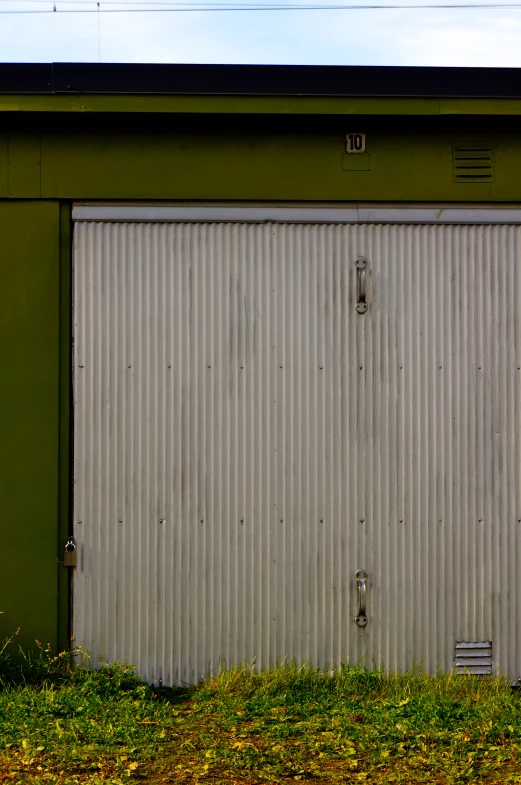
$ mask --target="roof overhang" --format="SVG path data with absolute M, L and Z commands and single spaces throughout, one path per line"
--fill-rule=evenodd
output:
M 387 66 L 265 65 L 140 64 L 55 63 L 50 64 L 0 64 L 0 94 L 110 94 L 290 96 L 480 98 L 521 98 L 521 69 L 512 68 L 418 67 Z
M 0 64 L 0 111 L 133 112 L 169 112 L 309 114 L 412 114 L 423 115 L 464 114 L 521 115 L 521 68 L 461 68 L 447 67 L 238 65 L 56 63 L 52 64 L 8 64 Z

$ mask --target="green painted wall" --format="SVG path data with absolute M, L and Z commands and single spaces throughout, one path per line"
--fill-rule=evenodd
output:
M 2 368 L 0 387 L 0 537 L 0 635 L 21 627 L 22 644 L 38 639 L 65 648 L 68 640 L 68 571 L 59 565 L 70 521 L 70 441 L 69 418 L 71 331 L 71 260 L 70 207 L 73 199 L 145 199 L 345 201 L 521 201 L 521 102 L 437 101 L 399 101 L 392 99 L 308 99 L 75 96 L 0 97 L 0 236 L 1 240 L 0 333 Z M 484 140 L 492 144 L 495 166 L 493 183 L 454 183 L 451 150 L 455 142 Z M 365 130 L 368 152 L 363 164 L 344 155 L 345 133 Z
M 45 114 L 5 112 L 0 147 L 0 196 L 11 198 L 77 199 L 205 199 L 344 201 L 516 201 L 521 199 L 521 186 L 517 173 L 521 167 L 521 117 L 468 116 L 312 115 L 291 116 L 238 114 L 68 113 Z M 454 142 L 484 141 L 492 145 L 495 162 L 494 183 L 462 183 L 453 181 L 452 150 Z M 354 130 L 367 132 L 367 166 L 354 168 L 354 156 L 344 156 L 345 134 Z
M 58 202 L 38 201 L 0 201 L 0 347 L 1 369 L 0 394 L 0 509 L 1 531 L 0 586 L 0 629 L 5 635 L 20 627 L 19 643 L 29 643 L 36 639 L 56 645 L 58 610 L 57 587 L 58 571 L 57 558 L 58 520 L 59 408 L 59 208 Z
M 307 96 L 191 95 L 87 94 L 71 93 L 48 95 L 0 95 L 0 112 L 25 113 L 129 113 L 216 114 L 323 115 L 361 115 L 430 116 L 457 115 L 504 116 L 521 115 L 521 98 L 459 98 L 385 97 Z
M 319 129 L 305 127 L 286 127 L 277 132 L 267 127 L 229 127 L 229 123 L 212 124 L 212 128 L 186 128 L 186 123 L 177 123 L 169 132 L 161 128 L 126 131 L 123 140 L 118 133 L 83 132 L 80 128 L 73 134 L 62 133 L 42 137 L 41 194 L 43 198 L 134 199 L 355 200 L 491 200 L 490 184 L 455 184 L 452 177 L 452 135 L 425 133 L 420 136 L 391 127 L 384 131 L 373 123 L 358 120 L 352 129 L 352 123 L 339 123 L 336 129 L 331 122 Z M 343 170 L 345 131 L 366 130 L 370 169 L 363 171 Z

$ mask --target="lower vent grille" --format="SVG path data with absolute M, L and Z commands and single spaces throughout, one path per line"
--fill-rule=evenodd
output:
M 475 675 L 490 675 L 492 672 L 492 641 L 482 641 L 472 642 L 462 641 L 455 644 L 455 669 L 460 672 Z
M 480 144 L 459 144 L 453 146 L 453 182 L 494 182 L 494 164 L 492 150 L 490 145 L 486 143 Z

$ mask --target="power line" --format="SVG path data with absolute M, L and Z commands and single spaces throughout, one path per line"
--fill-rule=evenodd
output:
M 173 3 L 140 3 L 136 0 L 131 0 L 128 4 L 153 5 L 169 5 L 167 8 L 146 7 L 136 8 L 113 8 L 75 9 L 65 8 L 58 10 L 58 0 L 55 0 L 53 10 L 32 9 L 22 10 L 14 9 L 0 10 L 0 14 L 6 15 L 27 14 L 55 14 L 118 13 L 142 13 L 205 12 L 281 11 L 326 10 L 414 10 L 429 9 L 433 10 L 456 9 L 487 9 L 492 10 L 521 9 L 521 3 L 497 4 L 488 3 L 470 4 L 410 4 L 375 5 L 293 4 L 265 5 L 235 4 L 212 5 L 208 3 L 188 5 L 181 3 L 175 8 Z M 127 5 L 126 1 L 118 2 L 114 0 L 109 0 L 102 5 Z M 67 4 L 74 2 L 86 4 L 89 0 L 62 0 Z M 27 2 L 38 2 L 38 0 L 19 0 Z
M 307 4 L 299 2 L 295 3 L 283 3 L 263 2 L 259 0 L 253 4 L 248 2 L 248 0 L 196 0 L 194 3 L 189 0 L 98 0 L 78 0 L 0 0 L 0 5 L 4 3 L 10 5 L 26 4 L 35 5 L 40 4 L 51 5 L 97 5 L 111 6 L 116 5 L 163 6 L 204 7 L 211 7 L 215 6 L 222 7 L 248 7 L 252 5 L 263 8 L 281 7 L 288 8 L 314 7 L 318 4 L 314 3 Z M 365 8 L 370 6 L 360 6 Z
M 97 5 L 109 6 L 120 5 L 159 6 L 180 6 L 189 8 L 216 7 L 234 8 L 234 7 L 259 9 L 266 8 L 280 8 L 287 9 L 296 8 L 300 10 L 304 8 L 341 8 L 347 10 L 355 10 L 414 9 L 477 9 L 481 8 L 490 9 L 521 8 L 521 2 L 513 3 L 424 3 L 402 4 L 338 4 L 328 3 L 324 4 L 316 3 L 263 2 L 259 1 L 252 3 L 247 0 L 196 0 L 192 3 L 187 0 L 98 0 L 56 0 L 0 0 L 0 5 L 5 3 L 9 5 L 28 4 L 35 5 L 39 4 L 68 5 Z

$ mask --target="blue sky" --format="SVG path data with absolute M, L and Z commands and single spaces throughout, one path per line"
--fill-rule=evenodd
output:
M 521 66 L 521 9 L 339 11 L 205 13 L 199 12 L 181 13 L 101 14 L 99 37 L 97 14 L 61 14 L 59 8 L 79 8 L 59 1 L 58 13 L 46 15 L 0 15 L 0 61 L 98 61 L 100 52 L 102 62 L 162 62 L 420 65 Z M 33 5 L 15 0 L 0 0 L 1 9 L 52 8 L 52 3 Z M 80 7 L 96 9 L 95 2 Z

